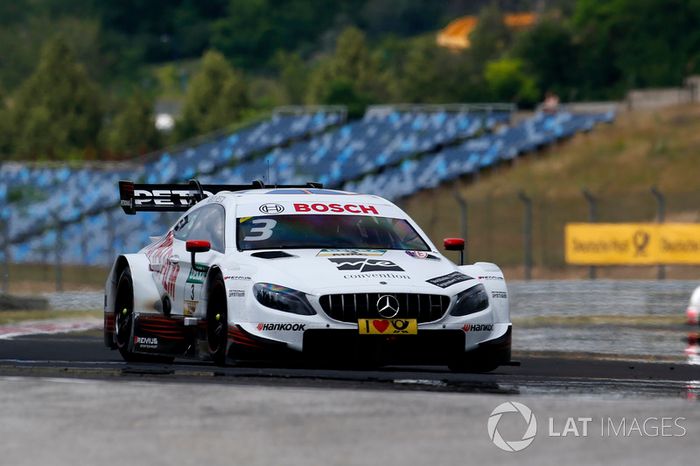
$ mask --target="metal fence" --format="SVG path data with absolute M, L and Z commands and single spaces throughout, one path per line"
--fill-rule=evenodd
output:
M 436 245 L 441 245 L 444 237 L 461 236 L 466 238 L 466 257 L 469 262 L 482 261 L 495 262 L 507 270 L 512 277 L 520 279 L 577 278 L 663 278 L 692 279 L 700 276 L 700 266 L 591 267 L 573 266 L 565 264 L 564 226 L 572 222 L 700 222 L 700 191 L 665 193 L 652 186 L 645 190 L 620 194 L 600 194 L 584 189 L 577 196 L 543 197 L 522 192 L 506 195 L 487 195 L 475 200 L 467 198 L 455 185 L 452 196 L 439 195 L 437 191 L 423 193 L 400 204 L 421 225 Z
M 700 276 L 700 266 L 632 267 L 600 267 L 594 268 L 566 265 L 564 258 L 564 227 L 566 223 L 586 221 L 601 222 L 652 222 L 657 221 L 700 222 L 700 191 L 664 193 L 653 187 L 643 191 L 611 195 L 598 194 L 584 189 L 575 197 L 542 197 L 521 192 L 514 195 L 492 195 L 473 200 L 464 197 L 456 187 L 449 196 L 444 189 L 421 193 L 400 203 L 419 223 L 438 246 L 444 237 L 461 236 L 467 239 L 465 259 L 470 262 L 481 261 L 495 262 L 505 269 L 508 279 L 613 278 L 694 279 Z M 89 269 L 74 270 L 76 266 L 86 265 L 86 261 L 65 261 L 64 246 L 67 241 L 80 242 L 86 255 L 89 242 L 102 241 L 107 249 L 103 263 L 98 264 L 105 268 L 117 254 L 115 234 L 121 222 L 117 209 L 111 208 L 103 238 L 66 237 L 64 224 L 57 220 L 50 229 L 56 234 L 56 240 L 47 248 L 41 250 L 39 263 L 20 265 L 21 269 L 40 270 L 33 277 L 16 273 L 19 265 L 13 264 L 7 235 L 8 229 L 7 219 L 0 216 L 0 285 L 5 292 L 9 290 L 13 280 L 32 280 L 54 283 L 57 290 L 64 290 L 68 275 L 78 282 L 90 273 Z M 160 216 L 148 234 L 162 233 L 173 220 L 172 216 Z M 87 214 L 75 222 L 90 221 Z

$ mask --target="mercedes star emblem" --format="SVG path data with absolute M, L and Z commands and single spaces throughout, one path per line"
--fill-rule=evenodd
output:
M 383 295 L 378 298 L 377 304 L 377 308 L 379 315 L 385 318 L 394 318 L 398 314 L 399 310 L 399 303 L 396 297 L 389 295 Z

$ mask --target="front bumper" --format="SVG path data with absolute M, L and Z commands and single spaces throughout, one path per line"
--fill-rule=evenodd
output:
M 510 359 L 511 341 L 511 326 L 499 337 L 479 343 L 476 348 L 465 352 L 465 343 L 467 336 L 463 330 L 452 329 L 442 330 L 420 330 L 417 335 L 397 336 L 373 335 L 360 335 L 356 329 L 311 329 L 303 332 L 303 351 L 297 351 L 284 343 L 255 336 L 238 327 L 229 334 L 232 344 L 229 355 L 235 359 L 299 358 L 333 363 L 347 361 L 387 364 L 448 364 L 473 354 L 476 358 L 485 355 L 496 355 L 505 362 Z

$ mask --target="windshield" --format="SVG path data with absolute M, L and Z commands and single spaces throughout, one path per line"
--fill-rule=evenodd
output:
M 239 250 L 307 248 L 360 249 L 392 249 L 429 251 L 429 247 L 410 224 L 406 220 L 392 218 L 358 215 L 278 215 L 274 216 L 246 217 L 237 219 L 237 245 Z

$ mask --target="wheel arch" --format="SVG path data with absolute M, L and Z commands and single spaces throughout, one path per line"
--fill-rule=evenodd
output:
M 122 273 L 126 268 L 130 269 L 133 284 L 134 300 L 134 312 L 162 312 L 162 298 L 164 291 L 158 285 L 154 279 L 153 273 L 149 268 L 150 264 L 147 257 L 143 254 L 128 254 L 121 255 L 116 259 L 108 277 L 105 288 L 105 314 L 112 314 L 115 312 L 114 305 L 116 297 L 118 281 Z

